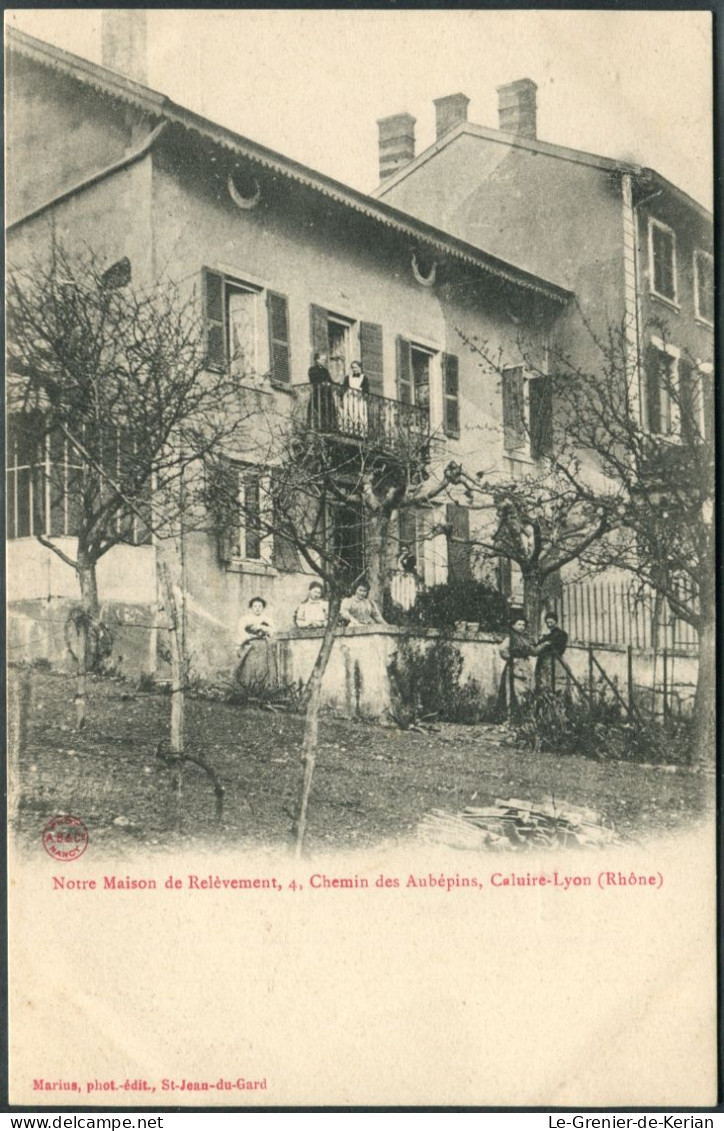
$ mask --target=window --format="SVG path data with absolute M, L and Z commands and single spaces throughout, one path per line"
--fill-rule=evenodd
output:
M 436 351 L 413 343 L 399 336 L 397 353 L 398 369 L 398 399 L 401 403 L 415 406 L 420 409 L 423 417 L 428 421 L 430 416 L 431 378 Z
M 238 510 L 238 520 L 231 548 L 231 556 L 235 559 L 258 561 L 263 560 L 262 545 L 261 512 L 261 475 L 255 470 L 236 466 Z
M 448 549 L 448 581 L 453 584 L 469 581 L 471 577 L 469 513 L 468 508 L 455 504 L 446 504 L 446 518 Z
M 675 347 L 664 343 L 661 339 L 653 338 L 648 348 L 644 370 L 646 427 L 650 433 L 660 435 L 678 435 L 680 422 L 679 405 L 679 365 L 680 351 Z
M 652 293 L 673 303 L 677 303 L 676 261 L 675 233 L 667 226 L 652 218 L 649 222 L 649 244 L 650 282 Z
M 350 586 L 364 576 L 365 568 L 365 518 L 362 504 L 351 501 L 330 504 L 329 513 L 333 554 L 337 559 L 340 573 L 346 585 Z
M 99 494 L 98 478 L 91 482 L 84 475 L 82 462 L 65 436 L 58 432 L 47 433 L 40 413 L 15 413 L 8 417 L 7 469 L 6 476 L 8 538 L 17 538 L 41 535 L 48 537 L 77 536 L 82 514 L 84 486 L 88 487 L 92 513 L 97 513 L 105 498 L 113 495 L 109 483 L 101 483 Z M 138 494 L 137 487 L 126 478 L 135 453 L 134 440 L 125 429 L 110 428 L 101 435 L 94 435 L 94 442 L 85 440 L 111 478 L 122 486 L 127 482 L 129 493 Z M 136 545 L 150 542 L 150 533 L 136 515 L 118 513 L 112 523 L 115 533 L 122 536 L 119 540 Z M 151 477 L 140 492 L 147 497 L 151 494 Z
M 443 427 L 446 434 L 450 437 L 459 437 L 460 433 L 459 380 L 459 365 L 457 356 L 445 353 L 442 358 L 443 376 Z
M 504 449 L 508 454 L 538 460 L 551 454 L 553 441 L 553 426 L 552 379 L 547 376 L 528 377 L 523 366 L 504 368 L 502 377 Z
M 702 251 L 695 251 L 694 258 L 695 304 L 696 317 L 713 326 L 714 316 L 714 278 L 713 259 L 711 255 Z
M 206 269 L 204 270 L 204 286 L 207 347 L 207 366 L 220 370 L 226 369 L 234 376 L 250 378 L 256 376 L 264 363 L 259 348 L 261 337 L 263 291 L 261 287 Z M 286 296 L 267 290 L 266 294 L 269 374 L 273 381 L 285 385 L 291 381 L 288 309 Z

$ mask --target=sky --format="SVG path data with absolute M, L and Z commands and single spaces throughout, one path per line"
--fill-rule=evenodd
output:
M 470 97 L 469 121 L 497 128 L 497 85 L 528 76 L 538 84 L 538 138 L 652 167 L 707 206 L 712 205 L 712 66 L 711 13 L 703 12 L 476 10 L 472 11 L 226 10 L 148 9 L 148 84 L 184 106 L 364 192 L 377 186 L 377 118 L 405 110 L 417 118 L 417 153 L 434 141 L 434 98 L 461 91 Z M 7 10 L 5 22 L 100 63 L 101 11 L 77 9 Z

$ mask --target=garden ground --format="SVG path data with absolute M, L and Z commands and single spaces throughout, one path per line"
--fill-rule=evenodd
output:
M 69 813 L 85 821 L 93 844 L 115 854 L 135 845 L 149 851 L 183 843 L 289 845 L 301 774 L 299 750 L 303 721 L 299 716 L 189 697 L 187 703 L 187 751 L 209 763 L 225 788 L 224 816 L 216 818 L 213 787 L 201 769 L 184 764 L 180 796 L 174 793 L 174 774 L 157 755 L 158 744 L 167 741 L 170 699 L 158 691 L 145 692 L 117 679 L 99 678 L 90 682 L 86 728 L 80 733 L 74 727 L 74 680 L 58 672 L 32 671 L 26 738 L 17 763 L 18 779 L 12 809 L 21 842 L 39 845 L 43 825 L 56 814 Z M 569 755 L 536 754 L 517 747 L 505 727 L 441 724 L 425 732 L 405 731 L 372 723 L 322 716 L 306 846 L 312 851 L 359 847 L 411 836 L 425 813 L 434 808 L 456 813 L 469 804 L 486 805 L 498 798 L 561 800 L 596 809 L 612 822 L 622 840 L 637 839 L 713 819 L 714 787 L 711 775 L 669 766 L 652 767 Z

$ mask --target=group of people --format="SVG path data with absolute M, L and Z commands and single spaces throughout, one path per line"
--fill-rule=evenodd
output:
M 267 602 L 258 595 L 250 600 L 247 613 L 239 620 L 237 635 L 239 664 L 237 670 L 237 680 L 247 686 L 259 685 L 274 686 L 277 682 L 276 656 L 272 641 L 276 631 L 274 622 L 267 610 Z M 359 581 L 352 594 L 341 601 L 339 618 L 341 623 L 353 626 L 386 623 L 375 601 L 371 597 L 367 582 Z M 309 586 L 308 595 L 295 610 L 294 619 L 295 626 L 301 629 L 320 629 L 326 626 L 329 613 L 329 602 L 325 597 L 322 582 L 314 581 Z
M 499 707 L 507 709 L 520 705 L 528 696 L 532 689 L 551 688 L 555 687 L 555 667 L 565 652 L 568 642 L 568 634 L 559 626 L 557 614 L 553 610 L 546 612 L 545 621 L 547 631 L 536 640 L 529 630 L 525 618 L 519 615 L 512 624 L 509 635 L 500 651 L 505 663 L 501 678 L 498 699 Z M 536 662 L 532 665 L 533 657 Z
M 367 395 L 369 391 L 369 383 L 359 361 L 353 361 L 341 387 L 341 397 L 338 393 L 339 386 L 333 379 L 328 368 L 328 359 L 326 353 L 314 353 L 314 363 L 307 373 L 312 392 L 309 405 L 309 424 L 325 432 L 340 432 L 353 435 L 364 436 L 368 430 L 368 418 Z

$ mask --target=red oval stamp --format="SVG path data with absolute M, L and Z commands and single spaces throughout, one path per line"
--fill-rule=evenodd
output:
M 88 831 L 83 821 L 70 815 L 58 815 L 50 820 L 45 827 L 42 835 L 43 845 L 47 853 L 56 860 L 63 862 L 72 861 L 79 858 L 85 851 L 88 845 L 89 839 Z

